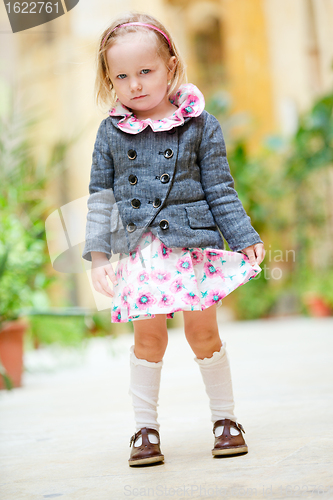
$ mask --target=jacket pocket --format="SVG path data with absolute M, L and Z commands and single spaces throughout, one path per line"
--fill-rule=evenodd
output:
M 212 214 L 207 203 L 203 204 L 196 206 L 189 206 L 185 208 L 189 222 L 190 227 L 193 229 L 200 229 L 215 228 L 216 224 Z

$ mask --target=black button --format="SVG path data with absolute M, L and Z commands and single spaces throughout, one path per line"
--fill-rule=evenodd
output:
M 165 149 L 164 156 L 167 160 L 168 159 L 172 158 L 174 153 L 173 152 L 171 149 L 167 149 L 166 151 Z
M 161 200 L 159 198 L 155 198 L 154 203 L 153 201 L 153 206 L 154 208 L 158 208 L 161 204 Z
M 133 160 L 136 159 L 137 155 L 136 151 L 131 149 L 130 149 L 127 154 L 129 159 Z
M 136 184 L 138 179 L 137 178 L 135 175 L 131 174 L 128 178 L 129 181 L 131 185 L 135 185 Z
M 132 222 L 130 222 L 126 227 L 127 231 L 130 232 L 130 233 L 135 231 L 136 229 L 136 225 Z
M 140 207 L 141 203 L 139 199 L 133 199 L 132 201 L 131 199 L 131 204 L 133 208 L 137 208 L 136 209 Z
M 161 174 L 160 181 L 163 183 L 168 183 L 170 179 L 170 178 L 169 174 L 166 173 L 162 175 Z
M 169 228 L 169 222 L 166 220 L 164 219 L 160 221 L 159 225 L 162 230 L 165 230 Z

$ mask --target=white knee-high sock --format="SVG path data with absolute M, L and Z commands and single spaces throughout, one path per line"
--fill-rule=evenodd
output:
M 210 401 L 211 417 L 212 422 L 214 423 L 218 420 L 224 419 L 237 420 L 236 416 L 234 414 L 234 401 L 231 377 L 230 367 L 228 355 L 226 349 L 226 343 L 222 341 L 222 346 L 220 350 L 213 353 L 211 358 L 198 359 L 196 356 L 194 359 L 199 365 L 208 397 Z
M 137 358 L 134 352 L 134 346 L 130 347 L 130 385 L 129 392 L 132 396 L 132 401 L 135 415 L 136 431 L 144 427 L 152 428 L 158 431 L 160 426 L 157 420 L 157 411 L 160 382 L 163 360 L 159 362 L 150 362 L 146 360 Z

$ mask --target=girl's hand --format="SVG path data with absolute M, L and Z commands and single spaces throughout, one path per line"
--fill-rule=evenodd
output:
M 106 277 L 107 275 L 115 285 L 117 281 L 112 265 L 103 253 L 104 256 L 92 257 L 92 266 L 91 273 L 92 281 L 94 288 L 97 292 L 101 293 L 108 297 L 112 297 L 116 294 L 111 290 Z
M 265 256 L 265 251 L 264 246 L 261 242 L 256 244 L 252 245 L 242 250 L 242 252 L 248 256 L 251 265 L 253 266 L 256 264 L 260 264 L 263 260 Z

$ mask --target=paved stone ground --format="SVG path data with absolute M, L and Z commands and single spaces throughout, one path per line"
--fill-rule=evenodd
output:
M 115 339 L 94 338 L 83 350 L 74 352 L 52 349 L 27 353 L 24 387 L 0 394 L 0 429 L 1 437 L 0 500 L 35 500 L 47 498 L 59 498 L 74 500 L 112 500 L 145 498 L 238 499 L 333 498 L 333 402 L 332 398 L 333 370 L 332 356 L 333 340 L 333 318 L 321 319 L 293 318 L 289 319 L 220 323 L 220 336 L 226 341 L 231 363 L 238 420 L 244 425 L 249 454 L 236 457 L 212 458 L 213 437 L 208 401 L 198 367 L 181 328 L 170 330 L 168 348 L 164 360 L 160 396 L 159 417 L 162 448 L 166 460 L 163 465 L 133 468 L 128 467 L 129 440 L 135 429 L 128 387 L 129 383 L 129 348 L 133 341 L 133 334 L 124 334 Z

